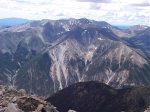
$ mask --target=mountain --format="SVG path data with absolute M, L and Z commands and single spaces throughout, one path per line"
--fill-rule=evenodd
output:
M 90 80 L 99 81 L 108 84 L 116 88 L 121 88 L 125 86 L 129 86 L 150 85 L 150 76 L 149 72 L 150 68 L 149 59 L 145 53 L 137 47 L 133 46 L 131 42 L 126 40 L 134 37 L 129 38 L 124 34 L 127 34 L 131 36 L 131 34 L 115 27 L 104 21 L 99 21 L 89 20 L 85 18 L 77 19 L 70 18 L 72 19 L 53 20 L 49 20 L 33 21 L 28 23 L 7 28 L 0 28 L 0 61 L 0 80 L 0 84 L 10 85 L 14 86 L 19 89 L 23 88 L 30 94 L 36 94 L 46 96 L 64 88 L 72 84 L 83 81 L 92 81 Z M 119 36 L 120 33 L 116 33 L 115 31 L 122 32 L 126 32 L 123 34 L 127 37 L 125 39 Z M 139 31 L 141 32 L 135 32 L 134 35 L 137 35 L 144 30 Z
M 113 33 L 114 33 L 119 37 L 126 39 L 127 38 L 131 38 L 138 34 L 139 34 L 146 29 L 150 27 L 143 25 L 133 25 L 135 26 L 131 26 L 127 28 L 121 28 L 116 26 L 115 28 L 113 27 L 112 29 Z
M 148 109 L 148 108 L 150 104 L 150 95 L 149 97 L 150 92 L 150 88 L 148 87 L 136 87 L 121 89 L 116 89 L 112 88 L 109 86 L 102 83 L 95 82 L 91 81 L 93 82 L 82 82 L 75 84 L 72 85 L 58 92 L 47 99 L 47 100 L 57 107 L 58 111 L 65 112 L 66 112 L 70 109 L 74 110 L 78 112 L 145 112 L 144 110 Z
M 120 29 L 130 29 L 128 28 L 132 25 L 113 25 L 119 28 Z
M 145 54 L 149 57 L 150 57 L 150 45 L 149 47 L 150 41 L 150 28 L 146 28 L 146 29 L 139 33 L 133 37 L 129 39 L 125 39 L 135 47 L 142 50 L 142 52 L 143 50 Z
M 25 23 L 29 22 L 31 20 L 19 18 L 3 18 L 5 19 L 0 19 L 0 26 L 2 27 L 6 27 L 13 26 Z
M 91 61 L 86 67 L 85 76 L 84 74 L 83 78 L 86 82 L 86 80 L 90 81 L 95 80 L 108 84 L 115 87 L 118 87 L 130 85 L 148 85 L 150 84 L 149 75 L 149 69 L 150 69 L 148 60 L 146 59 L 134 49 L 133 49 L 126 45 L 120 42 L 110 41 L 103 41 L 103 44 L 98 48 L 93 57 Z

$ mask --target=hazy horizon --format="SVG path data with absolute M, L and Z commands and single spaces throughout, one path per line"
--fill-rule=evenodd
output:
M 0 20 L 4 20 L 7 19 L 5 20 L 9 20 L 13 19 L 11 20 L 15 19 L 18 20 L 16 19 L 20 20 L 19 19 L 25 20 L 29 20 L 27 22 L 36 21 L 47 20 L 43 18 L 44 19 L 34 20 L 33 20 L 25 18 L 11 17 L 7 18 L 0 18 Z M 148 26 L 150 25 L 138 24 L 131 24 L 133 25 L 125 23 L 126 24 L 123 24 L 119 23 L 121 24 L 115 24 L 105 21 L 106 22 L 114 26 L 127 27 L 127 28 L 130 27 L 137 25 L 141 25 Z M 59 19 L 47 19 L 50 20 L 57 20 L 70 19 L 84 19 L 82 18 L 61 18 Z M 97 20 L 86 18 L 87 19 L 96 21 L 100 21 L 101 20 Z M 26 23 L 26 22 L 22 22 L 25 23 Z M 5 21 L 5 22 L 6 22 L 7 21 Z M 8 22 L 8 24 L 9 24 L 9 23 Z M 22 23 L 21 22 L 21 24 L 22 24 Z
M 149 11 L 150 9 L 150 1 L 146 0 L 118 0 L 71 0 L 73 1 L 67 0 L 17 0 L 1 0 L 0 3 L 0 14 L 1 12 L 0 18 L 9 18 L 13 17 L 18 18 L 23 18 L 33 20 L 49 19 L 54 20 L 58 19 L 71 18 L 78 18 L 76 19 L 82 18 L 86 18 L 99 21 L 106 21 L 109 23 L 117 24 L 121 24 L 136 25 L 134 24 L 149 25 L 149 21 L 150 15 Z

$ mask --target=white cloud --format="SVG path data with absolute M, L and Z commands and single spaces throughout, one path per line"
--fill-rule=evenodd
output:
M 103 21 L 107 21 L 113 24 L 150 24 L 150 23 L 147 23 L 149 18 L 150 18 L 150 12 L 149 14 L 150 6 L 148 5 L 150 1 L 146 0 L 107 0 L 107 2 L 104 2 L 105 0 L 94 0 L 0 0 L 0 18 L 14 17 L 18 17 L 32 19 L 50 19 L 71 18 L 83 18 L 81 17 Z M 82 2 L 85 1 L 87 2 Z

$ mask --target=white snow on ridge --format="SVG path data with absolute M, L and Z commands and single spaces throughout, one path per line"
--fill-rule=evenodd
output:
M 97 39 L 99 40 L 103 40 L 105 39 L 99 38 Z

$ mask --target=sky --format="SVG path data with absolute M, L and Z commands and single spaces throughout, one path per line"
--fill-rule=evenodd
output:
M 13 17 L 29 19 L 33 20 L 50 19 L 54 20 L 58 19 L 71 18 L 86 18 L 99 21 L 106 21 L 112 24 L 123 25 L 136 25 L 134 24 L 150 25 L 150 0 L 0 0 L 0 18 L 8 18 Z

